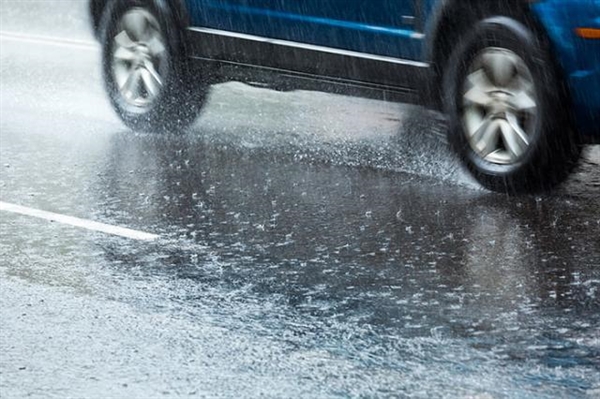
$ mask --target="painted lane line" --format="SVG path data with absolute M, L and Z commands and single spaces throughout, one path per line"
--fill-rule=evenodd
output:
M 70 39 L 65 38 L 27 34 L 5 31 L 0 31 L 0 40 L 7 40 L 37 44 L 51 45 L 55 46 L 73 48 L 97 51 L 100 47 L 96 42 L 90 41 Z
M 27 216 L 35 217 L 72 226 L 100 232 L 132 239 L 146 241 L 154 241 L 160 237 L 157 235 L 118 226 L 111 225 L 84 219 L 45 211 L 4 202 L 0 201 L 0 211 L 4 211 Z

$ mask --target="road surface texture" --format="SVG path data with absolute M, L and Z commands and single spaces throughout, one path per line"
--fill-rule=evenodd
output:
M 0 398 L 156 398 L 161 397 L 258 398 L 401 397 L 439 398 L 600 398 L 600 148 L 591 145 L 575 175 L 555 192 L 539 196 L 510 197 L 482 190 L 459 166 L 445 144 L 443 117 L 419 107 L 309 91 L 279 92 L 232 82 L 213 86 L 208 105 L 192 129 L 182 134 L 131 133 L 115 117 L 102 90 L 98 48 L 88 32 L 84 1 L 1 1 L 0 36 Z

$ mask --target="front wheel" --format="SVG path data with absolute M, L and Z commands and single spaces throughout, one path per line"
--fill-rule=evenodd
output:
M 474 31 L 466 36 L 451 57 L 444 78 L 444 105 L 450 121 L 449 141 L 475 178 L 484 186 L 492 190 L 511 193 L 532 192 L 549 189 L 563 181 L 576 164 L 581 150 L 570 124 L 568 99 L 544 42 L 522 23 L 507 17 L 496 17 L 478 23 Z
M 200 78 L 194 76 L 185 53 L 182 34 L 166 10 L 157 9 L 151 1 L 137 0 L 116 0 L 106 13 L 102 25 L 102 61 L 104 82 L 113 107 L 126 125 L 134 130 L 153 131 L 176 130 L 185 128 L 194 121 L 204 102 L 208 85 Z

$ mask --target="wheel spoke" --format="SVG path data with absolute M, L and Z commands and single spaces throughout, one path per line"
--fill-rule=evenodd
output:
M 486 118 L 476 130 L 472 134 L 470 140 L 471 144 L 478 152 L 484 158 L 497 149 L 497 146 L 499 134 L 499 126 L 497 120 L 488 118 Z
M 501 51 L 495 51 L 484 55 L 483 58 L 484 69 L 487 75 L 495 86 L 500 87 L 507 87 L 516 74 L 516 69 L 514 60 L 507 54 Z
M 121 47 L 129 48 L 133 48 L 135 45 L 135 43 L 128 34 L 126 30 L 122 30 L 119 34 L 115 36 L 115 42 Z
M 148 19 L 139 11 L 133 10 L 125 15 L 123 19 L 124 26 L 127 33 L 132 40 L 138 42 L 142 41 L 147 38 L 148 30 Z
M 144 65 L 145 67 L 159 86 L 163 86 L 163 80 L 151 61 L 146 61 Z
M 158 31 L 152 27 L 151 27 L 149 31 L 149 37 L 146 45 L 150 51 L 150 54 L 155 57 L 160 55 L 164 53 L 166 49 L 162 37 Z
M 465 105 L 473 105 L 486 108 L 490 105 L 492 98 L 489 93 L 495 89 L 483 69 L 478 69 L 467 76 L 466 92 L 463 96 L 463 101 Z
M 159 77 L 151 72 L 148 68 L 142 68 L 140 72 L 145 89 L 148 94 L 152 96 L 155 96 L 159 94 L 162 84 Z
M 140 70 L 133 70 L 130 74 L 125 82 L 121 88 L 121 92 L 127 97 L 132 100 L 136 100 L 140 95 L 140 89 L 141 77 Z
M 511 160 L 516 160 L 520 158 L 526 151 L 528 146 L 528 142 L 523 139 L 522 135 L 518 133 L 510 123 L 506 120 L 501 120 L 499 123 L 505 145 L 511 156 Z
M 491 125 L 495 122 L 491 119 L 486 117 L 477 127 L 469 132 L 471 140 L 475 143 L 479 142 L 484 135 L 487 129 L 489 129 Z
M 485 115 L 483 111 L 477 107 L 469 107 L 464 110 L 463 122 L 467 130 L 469 137 L 473 135 L 481 125 L 484 120 Z
M 511 101 L 511 105 L 516 109 L 520 111 L 529 113 L 534 114 L 537 107 L 537 104 L 530 94 L 523 90 L 517 94 L 512 97 Z
M 119 46 L 116 51 L 115 50 L 114 57 L 115 59 L 120 61 L 131 62 L 136 60 L 137 56 L 135 52 L 129 48 L 121 46 Z
M 492 91 L 495 87 L 486 74 L 485 70 L 482 68 L 480 68 L 471 73 L 467 76 L 467 80 L 472 87 L 479 87 L 485 91 Z
M 120 91 L 123 88 L 125 83 L 129 77 L 132 72 L 131 68 L 128 64 L 120 62 L 116 62 L 118 63 L 114 63 L 113 68 L 115 80 Z
M 488 107 L 491 101 L 491 97 L 482 87 L 477 85 L 478 86 L 474 86 L 464 94 L 464 98 L 465 102 L 477 105 L 484 107 Z
M 481 135 L 481 138 L 478 142 L 477 147 L 481 152 L 481 156 L 485 158 L 494 151 L 498 148 L 499 128 L 497 121 L 492 121 L 483 132 Z
M 530 144 L 529 137 L 528 135 L 521 127 L 516 116 L 514 114 L 508 113 L 507 115 L 507 119 L 506 119 L 509 125 L 520 140 L 521 141 L 523 142 L 525 146 L 529 146 Z

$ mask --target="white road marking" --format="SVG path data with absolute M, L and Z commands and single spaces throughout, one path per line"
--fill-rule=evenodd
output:
M 40 210 L 0 201 L 0 211 L 4 211 L 38 218 L 56 222 L 72 226 L 77 227 L 132 239 L 146 241 L 154 241 L 160 237 L 154 234 L 139 231 L 117 226 L 110 225 L 102 223 L 70 216 Z
M 38 44 L 51 45 L 60 47 L 64 47 L 96 51 L 101 47 L 95 42 L 91 41 L 79 40 L 57 37 L 52 37 L 37 35 L 27 34 L 5 31 L 0 31 L 0 40 L 5 40 L 23 42 Z

